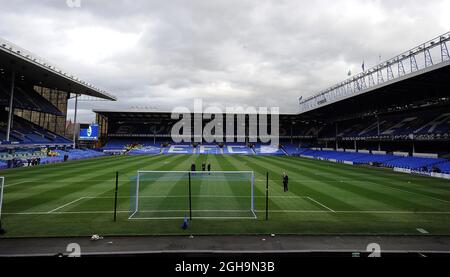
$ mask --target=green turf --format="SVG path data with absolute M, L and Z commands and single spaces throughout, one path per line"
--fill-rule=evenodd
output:
M 294 234 L 422 234 L 416 229 L 421 228 L 432 234 L 450 235 L 450 181 L 398 173 L 389 170 L 360 167 L 292 157 L 231 156 L 210 155 L 175 155 L 171 156 L 134 156 L 106 157 L 60 164 L 0 171 L 0 176 L 6 176 L 2 221 L 7 233 L 2 237 L 37 236 L 70 236 L 98 234 L 105 235 L 175 234 L 252 234 L 263 233 Z M 204 161 L 211 164 L 213 170 L 236 171 L 255 171 L 255 206 L 258 219 L 195 219 L 191 221 L 188 230 L 181 230 L 182 219 L 129 220 L 131 184 L 137 170 L 188 170 L 193 160 L 198 166 Z M 213 210 L 208 216 L 221 216 L 220 209 L 228 210 L 241 209 L 242 203 L 239 197 L 245 198 L 249 192 L 231 184 L 213 187 L 201 182 L 193 184 L 193 207 L 194 211 Z M 166 210 L 167 216 L 182 215 L 187 207 L 187 198 L 183 197 L 186 187 L 180 182 L 165 186 L 156 186 L 143 191 L 144 195 L 174 196 L 145 202 L 148 210 Z M 114 171 L 120 172 L 118 216 L 117 222 L 113 222 Z M 268 171 L 270 176 L 269 220 L 265 222 L 265 175 Z M 282 171 L 288 171 L 290 179 L 290 191 L 284 194 L 281 182 Z M 212 194 L 227 196 L 222 199 L 203 197 Z

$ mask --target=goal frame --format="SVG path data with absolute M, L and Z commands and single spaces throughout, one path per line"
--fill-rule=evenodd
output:
M 251 198 L 249 211 L 252 215 L 252 217 L 239 217 L 240 218 L 253 219 L 257 219 L 254 201 L 255 198 L 254 195 L 255 176 L 254 171 L 169 171 L 160 170 L 155 171 L 149 170 L 138 170 L 136 178 L 136 186 L 134 195 L 135 196 L 131 196 L 131 200 L 134 197 L 135 203 L 134 210 L 128 218 L 129 219 L 137 219 L 133 217 L 139 210 L 139 201 L 140 181 L 140 177 L 142 173 L 183 173 L 189 175 L 189 190 L 191 185 L 191 178 L 192 174 L 202 174 L 209 175 L 213 173 L 226 174 L 237 174 L 241 173 L 250 175 L 250 193 L 249 197 Z M 144 219 L 176 219 L 180 217 L 167 217 L 163 218 L 157 217 Z M 219 219 L 238 219 L 238 217 L 214 217 L 214 218 Z M 195 218 L 204 219 L 214 219 L 211 217 L 200 217 Z M 189 202 L 191 202 L 191 195 L 189 192 Z
M 4 189 L 4 185 L 5 177 L 0 176 L 0 220 L 1 222 L 2 212 L 3 196 Z
M 2 213 L 3 197 L 5 182 L 5 177 L 1 177 L 0 175 L 0 234 L 3 234 L 5 232 L 3 228 L 2 227 Z

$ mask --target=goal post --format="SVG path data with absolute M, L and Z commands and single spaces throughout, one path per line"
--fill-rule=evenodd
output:
M 5 179 L 4 177 L 0 177 L 0 234 L 6 233 L 2 227 L 2 211 L 3 197 L 4 187 Z
M 254 197 L 254 171 L 138 171 L 131 183 L 131 195 L 129 219 L 180 219 L 185 217 L 209 219 L 256 219 Z

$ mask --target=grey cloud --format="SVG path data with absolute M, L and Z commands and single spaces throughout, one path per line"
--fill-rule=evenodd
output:
M 349 68 L 354 73 L 360 72 L 362 60 L 368 68 L 379 62 L 379 55 L 386 59 L 448 30 L 450 26 L 447 12 L 450 6 L 446 0 L 411 1 L 397 0 L 293 1 L 183 0 L 165 1 L 81 0 L 81 8 L 71 9 L 65 5 L 66 0 L 14 1 L 0 0 L 0 36 L 18 44 L 88 81 L 116 95 L 119 99 L 118 103 L 100 102 L 81 102 L 81 121 L 92 121 L 93 115 L 88 111 L 93 108 L 124 109 L 134 106 L 152 106 L 169 111 L 176 105 L 192 106 L 194 97 L 202 97 L 205 102 L 229 105 L 279 106 L 282 112 L 297 112 L 297 97 L 310 95 L 346 78 Z

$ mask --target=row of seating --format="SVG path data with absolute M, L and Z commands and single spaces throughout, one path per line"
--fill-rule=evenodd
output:
M 14 115 L 13 126 L 11 131 L 10 138 L 11 143 L 15 144 L 28 145 L 67 145 L 72 143 L 71 141 L 65 138 L 47 130 L 20 117 Z M 0 144 L 6 144 L 6 139 L 7 127 L 5 123 L 0 126 Z M 6 121 L 7 114 L 2 113 L 2 122 Z
M 56 149 L 51 151 L 57 154 L 52 156 L 43 155 L 42 152 L 38 153 L 33 150 L 22 150 L 13 154 L 2 154 L 0 161 L 0 169 L 4 169 L 8 167 L 8 163 L 7 159 L 9 159 L 13 156 L 14 159 L 26 161 L 28 159 L 32 157 L 40 157 L 40 164 L 50 164 L 64 162 L 64 158 L 67 154 L 68 160 L 80 160 L 98 157 L 107 155 L 102 152 L 89 149 L 72 149 L 60 150 Z
M 302 156 L 331 160 L 335 160 L 339 162 L 351 162 L 354 164 L 372 164 L 376 163 L 383 167 L 394 168 L 401 168 L 414 170 L 431 171 L 436 167 L 440 169 L 443 172 L 450 173 L 449 169 L 448 160 L 441 158 L 435 158 L 413 157 L 410 156 L 406 157 L 398 156 L 390 154 L 383 155 L 379 154 L 346 152 L 325 150 L 321 150 L 303 149 Z
M 376 118 L 368 118 L 346 121 L 338 124 L 338 132 L 336 135 L 336 125 L 325 126 L 319 133 L 319 137 L 333 138 L 337 135 L 338 137 L 354 139 L 359 138 L 394 138 L 398 139 L 419 138 L 426 139 L 441 138 L 446 138 L 450 137 L 450 113 L 444 109 L 440 111 L 434 111 L 412 112 L 409 114 L 382 116 L 377 120 Z
M 150 141 L 139 141 L 143 144 L 138 144 L 134 141 L 135 148 L 131 149 L 128 153 L 133 155 L 144 154 L 214 154 L 237 155 L 263 155 L 280 156 L 284 155 L 297 156 L 305 156 L 329 160 L 335 160 L 339 162 L 351 162 L 354 164 L 377 164 L 381 166 L 392 168 L 402 168 L 416 170 L 424 170 L 431 171 L 437 168 L 443 172 L 449 172 L 449 165 L 446 159 L 438 158 L 406 157 L 398 156 L 390 154 L 383 154 L 359 152 L 348 152 L 325 150 L 316 150 L 288 144 L 284 145 L 280 148 L 267 146 L 262 144 L 255 144 L 253 148 L 249 147 L 244 143 L 233 143 L 227 144 L 222 147 L 215 145 L 201 145 L 197 147 L 185 144 L 174 144 L 164 147 L 160 141 L 148 140 Z M 127 147 L 127 143 L 132 144 L 131 140 L 120 140 L 116 139 L 110 141 L 104 149 L 123 149 Z
M 440 163 L 433 166 L 437 168 L 443 173 L 445 173 L 450 174 L 450 161 L 442 163 Z M 430 172 L 432 170 L 434 169 L 431 167 L 429 167 Z
M 196 154 L 227 154 L 234 155 L 232 154 L 249 155 L 287 155 L 284 149 L 258 143 L 252 147 L 248 147 L 245 143 L 230 143 L 224 144 L 222 148 L 216 144 L 203 144 L 196 147 L 183 143 L 179 144 L 173 143 L 169 145 L 165 142 L 161 141 L 147 140 L 119 139 L 112 139 L 101 149 L 107 152 L 114 151 L 127 151 L 128 154 L 136 155 L 137 154 Z
M 34 90 L 32 86 L 21 83 L 17 83 L 15 87 L 14 96 L 14 107 L 20 109 L 35 111 L 56 115 L 64 115 L 61 111 L 49 101 Z M 0 82 L 0 107 L 8 107 L 10 100 L 10 88 L 5 86 L 4 82 Z

